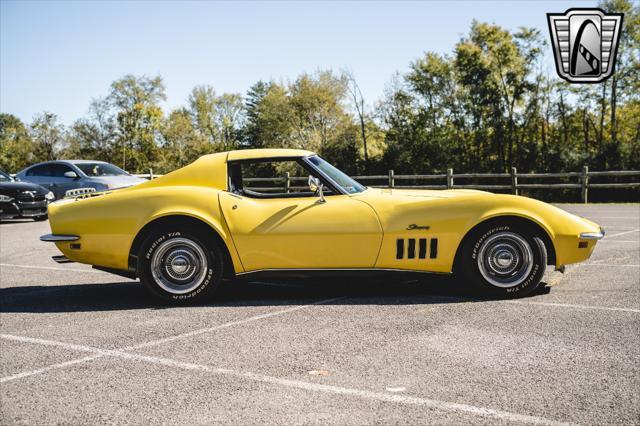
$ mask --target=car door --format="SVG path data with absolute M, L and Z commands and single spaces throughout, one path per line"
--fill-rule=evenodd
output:
M 220 205 L 245 271 L 271 269 L 315 269 L 372 268 L 376 261 L 382 238 L 382 230 L 376 215 L 370 206 L 328 187 L 324 203 L 310 191 L 307 184 L 308 170 L 303 170 L 289 176 L 291 182 L 280 189 L 272 187 L 248 187 L 273 178 L 263 173 L 257 178 L 243 176 L 243 190 L 220 193 Z M 250 179 L 265 180 L 256 182 Z
M 40 164 L 27 169 L 24 175 L 20 176 L 20 179 L 24 181 L 40 185 L 50 190 L 52 182 L 51 177 L 52 171 L 51 164 Z
M 68 190 L 77 188 L 81 186 L 81 181 L 77 171 L 65 164 L 57 163 L 53 163 L 51 166 L 51 183 L 50 188 L 54 193 L 57 198 L 64 198 L 66 193 Z M 72 172 L 76 173 L 76 177 L 69 177 L 65 176 L 65 172 Z

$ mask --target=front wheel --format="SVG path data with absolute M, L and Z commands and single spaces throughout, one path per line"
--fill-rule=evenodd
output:
M 180 229 L 176 229 L 169 232 L 154 232 L 142 244 L 138 257 L 138 273 L 143 284 L 154 294 L 165 300 L 178 303 L 200 302 L 210 295 L 220 286 L 222 275 L 222 254 L 220 248 L 215 244 L 205 242 L 197 236 L 195 231 Z
M 36 221 L 44 221 L 48 219 L 48 215 L 46 213 L 45 215 L 33 217 L 33 220 Z
M 547 253 L 544 243 L 539 236 L 522 226 L 506 225 L 492 225 L 479 228 L 463 243 L 461 265 L 464 278 L 467 283 L 489 295 L 498 297 L 509 298 L 521 297 L 531 293 L 538 287 L 546 269 L 547 259 Z

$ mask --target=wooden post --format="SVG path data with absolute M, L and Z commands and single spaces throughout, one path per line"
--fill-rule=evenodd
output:
M 517 171 L 516 167 L 512 167 L 511 170 L 511 180 L 512 192 L 514 195 L 518 195 L 518 188 Z
M 149 179 L 152 180 L 154 179 L 153 169 L 151 167 L 149 170 Z
M 284 185 L 285 193 L 289 193 L 290 191 L 290 174 L 291 173 L 287 172 L 285 174 L 285 181 Z
M 581 198 L 583 203 L 588 203 L 588 173 L 589 169 L 587 165 L 583 166 L 583 167 L 581 183 Z
M 388 187 L 390 188 L 394 188 L 395 186 L 394 170 L 392 169 L 388 171 Z
M 452 189 L 454 184 L 453 179 L 453 170 L 452 168 L 448 168 L 447 170 L 447 174 L 446 179 L 447 189 Z

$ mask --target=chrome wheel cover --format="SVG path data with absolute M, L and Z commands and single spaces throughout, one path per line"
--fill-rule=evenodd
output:
M 151 261 L 151 271 L 155 282 L 164 290 L 173 294 L 183 294 L 191 292 L 200 286 L 205 279 L 207 274 L 208 264 L 206 255 L 204 251 L 198 244 L 191 240 L 186 238 L 172 238 L 160 244 L 152 256 Z
M 516 286 L 522 283 L 529 275 L 533 267 L 533 252 L 530 246 L 526 240 L 520 236 L 512 232 L 500 232 L 491 236 L 481 244 L 477 257 L 477 261 L 479 270 L 484 279 L 494 286 L 502 288 L 508 288 Z

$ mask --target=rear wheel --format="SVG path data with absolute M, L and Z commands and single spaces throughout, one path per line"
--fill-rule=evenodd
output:
M 538 287 L 546 269 L 547 259 L 547 254 L 545 246 L 541 238 L 525 226 L 508 224 L 493 224 L 477 228 L 463 243 L 460 264 L 466 284 L 470 284 L 484 293 L 494 296 L 508 298 L 521 297 L 531 293 Z
M 175 229 L 168 232 L 155 231 L 142 243 L 138 258 L 138 273 L 143 284 L 154 294 L 166 300 L 178 303 L 200 302 L 207 298 L 220 286 L 223 266 L 221 249 L 215 244 L 203 241 L 195 231 L 186 229 Z

